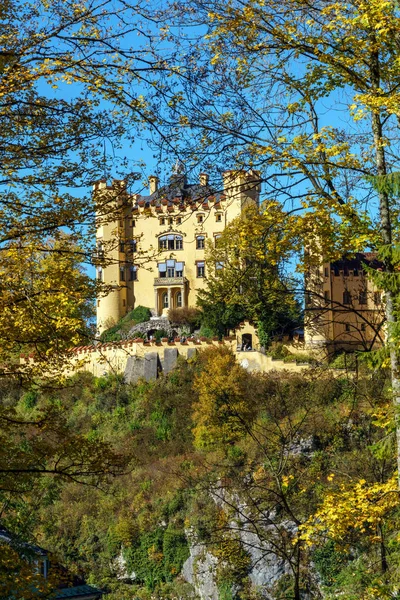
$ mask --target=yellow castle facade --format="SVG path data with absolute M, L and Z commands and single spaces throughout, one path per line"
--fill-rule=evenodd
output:
M 305 318 L 304 337 L 306 347 L 312 350 L 325 349 L 328 353 L 337 350 L 345 350 L 349 351 L 357 349 L 368 350 L 383 344 L 385 336 L 384 296 L 368 275 L 368 269 L 381 270 L 383 266 L 374 253 L 357 253 L 354 257 L 333 262 L 326 262 L 310 268 L 306 278 Z
M 166 186 L 160 187 L 158 178 L 154 176 L 149 177 L 149 195 L 130 194 L 124 181 L 114 180 L 110 186 L 103 180 L 95 183 L 93 191 L 97 209 L 96 232 L 98 262 L 97 277 L 107 288 L 107 293 L 97 300 L 97 325 L 99 333 L 117 322 L 135 307 L 140 305 L 150 308 L 154 317 L 166 315 L 171 308 L 195 307 L 198 290 L 204 289 L 206 276 L 205 249 L 207 241 L 216 244 L 226 225 L 241 214 L 244 208 L 250 204 L 259 204 L 260 180 L 257 172 L 227 171 L 223 174 L 223 189 L 217 190 L 211 186 L 207 174 L 200 174 L 198 183 L 189 183 L 178 165 Z

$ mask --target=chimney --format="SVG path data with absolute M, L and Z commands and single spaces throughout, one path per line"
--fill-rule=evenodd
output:
M 154 194 L 158 189 L 159 178 L 157 176 L 151 175 L 149 178 L 149 187 L 150 195 Z
M 208 186 L 209 181 L 209 177 L 208 174 L 204 173 L 200 173 L 199 177 L 200 185 L 205 187 Z

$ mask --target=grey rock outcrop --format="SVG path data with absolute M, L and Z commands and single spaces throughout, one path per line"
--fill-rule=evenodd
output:
M 190 556 L 185 562 L 182 569 L 182 575 L 185 580 L 192 584 L 201 600 L 219 600 L 218 588 L 216 582 L 216 569 L 218 561 L 206 548 L 203 544 L 196 543 L 190 534 L 188 534 L 189 545 L 190 549 Z

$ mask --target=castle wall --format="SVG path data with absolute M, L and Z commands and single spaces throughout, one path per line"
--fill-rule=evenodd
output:
M 309 365 L 302 365 L 275 360 L 256 350 L 248 351 L 241 351 L 235 336 L 231 336 L 222 341 L 214 340 L 189 340 L 182 342 L 178 338 L 173 342 L 164 341 L 158 342 L 145 342 L 137 340 L 99 344 L 95 346 L 80 347 L 72 349 L 66 357 L 63 375 L 69 377 L 73 376 L 76 372 L 87 371 L 98 377 L 124 374 L 127 383 L 134 383 L 142 378 L 148 381 L 155 379 L 161 373 L 167 374 L 175 368 L 179 357 L 189 361 L 199 352 L 211 347 L 224 345 L 229 347 L 235 355 L 238 362 L 246 369 L 253 372 L 286 371 L 297 373 L 309 368 Z M 34 364 L 34 357 L 21 358 L 21 364 Z

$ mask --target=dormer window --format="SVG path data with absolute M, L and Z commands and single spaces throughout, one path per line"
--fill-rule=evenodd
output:
M 197 223 L 203 223 L 204 217 L 204 215 L 200 214 L 198 214 L 197 217 Z
M 163 217 L 162 216 L 159 220 L 159 222 L 160 226 L 164 226 L 165 224 L 165 218 Z
M 217 213 L 215 216 L 216 223 L 217 222 L 221 222 L 222 220 L 222 215 L 221 213 Z

